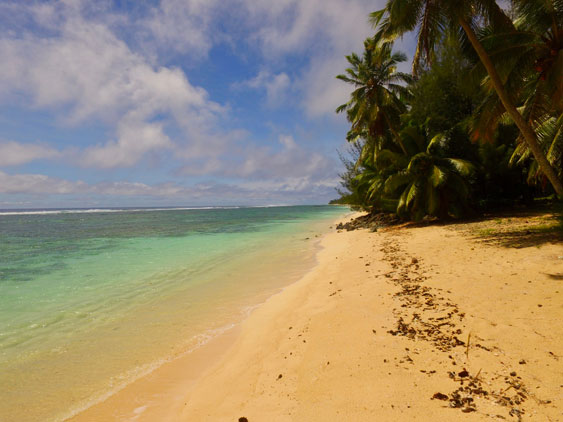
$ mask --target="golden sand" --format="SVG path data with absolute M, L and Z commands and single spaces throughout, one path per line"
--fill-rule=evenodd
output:
M 563 245 L 548 236 L 488 236 L 496 226 L 489 222 L 440 226 L 390 228 L 373 233 L 365 230 L 327 234 L 315 268 L 300 280 L 258 307 L 241 326 L 196 352 L 163 367 L 77 417 L 72 421 L 236 421 L 243 417 L 250 421 L 440 421 L 523 420 L 552 422 L 563 420 Z M 534 223 L 530 218 L 524 217 L 504 222 L 509 225 Z

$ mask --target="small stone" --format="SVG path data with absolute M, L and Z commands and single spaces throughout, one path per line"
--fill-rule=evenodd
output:
M 437 392 L 432 396 L 432 400 L 436 399 L 439 400 L 444 400 L 444 401 L 449 399 L 449 397 L 443 393 Z
M 465 368 L 464 370 L 458 373 L 458 375 L 460 378 L 464 378 L 469 376 L 469 374 L 467 370 Z

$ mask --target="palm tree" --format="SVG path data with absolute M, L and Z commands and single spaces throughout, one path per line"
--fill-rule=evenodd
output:
M 435 48 L 446 31 L 461 28 L 488 73 L 490 81 L 504 108 L 517 126 L 537 162 L 539 167 L 549 180 L 558 195 L 563 197 L 563 185 L 556 172 L 549 162 L 539 143 L 533 128 L 517 109 L 513 98 L 505 88 L 503 81 L 492 60 L 476 33 L 477 24 L 484 19 L 496 32 L 514 32 L 514 25 L 494 0 L 466 0 L 462 1 L 442 0 L 388 0 L 384 9 L 371 15 L 372 23 L 380 28 L 381 37 L 391 39 L 418 28 L 418 42 L 413 64 L 415 73 L 423 62 L 432 63 Z M 525 18 L 534 20 L 538 11 L 549 8 L 559 10 L 561 6 L 561 0 L 513 0 Z M 558 11 L 559 23 L 561 15 Z M 562 35 L 558 32 L 554 36 Z
M 407 153 L 397 152 L 386 149 L 377 151 L 374 161 L 362 163 L 362 170 L 356 177 L 355 189 L 364 207 L 393 212 L 402 217 L 409 217 L 418 221 L 427 214 L 442 218 L 460 216 L 466 208 L 470 192 L 468 177 L 473 174 L 474 166 L 466 160 L 446 157 L 445 150 L 455 136 L 455 130 L 429 138 L 426 127 L 410 124 L 399 133 Z
M 367 209 L 391 212 L 397 212 L 398 198 L 385 194 L 385 184 L 388 178 L 401 171 L 409 164 L 408 153 L 396 152 L 386 149 L 376 150 L 374 155 L 360 161 L 361 172 L 355 178 L 357 195 L 362 199 L 362 205 Z
M 349 142 L 362 137 L 366 140 L 366 149 L 376 150 L 382 148 L 376 144 L 386 137 L 390 131 L 394 140 L 404 152 L 406 152 L 398 134 L 400 122 L 399 116 L 406 111 L 406 106 L 401 99 L 408 95 L 408 89 L 400 83 L 408 83 L 413 79 L 410 75 L 397 71 L 397 64 L 406 61 L 406 56 L 402 53 L 392 53 L 393 42 L 383 42 L 377 37 L 367 39 L 364 44 L 365 48 L 362 57 L 354 53 L 346 57 L 351 66 L 345 70 L 346 74 L 337 75 L 337 78 L 354 86 L 355 90 L 352 92 L 350 100 L 336 109 L 337 113 L 346 111 L 348 120 L 353 124 L 347 136 Z
M 409 147 L 409 155 L 404 162 L 404 168 L 389 176 L 384 183 L 383 190 L 384 195 L 398 198 L 396 211 L 399 216 L 409 216 L 415 220 L 419 220 L 425 215 L 431 215 L 443 218 L 460 216 L 466 207 L 470 192 L 469 184 L 467 178 L 473 174 L 475 168 L 469 161 L 457 158 L 446 157 L 444 152 L 445 148 L 455 135 L 455 129 L 449 133 L 438 134 L 429 141 L 424 127 L 408 126 L 401 133 L 405 142 Z
M 563 2 L 555 2 L 548 8 L 549 2 L 520 1 L 515 3 L 514 12 L 515 16 L 514 31 L 498 34 L 487 29 L 483 34 L 481 41 L 499 72 L 505 81 L 505 86 L 522 106 L 518 110 L 535 131 L 537 139 L 548 160 L 557 172 L 560 180 L 562 176 L 563 133 L 561 133 L 563 122 Z M 476 135 L 490 140 L 499 122 L 505 120 L 505 110 L 496 95 L 489 93 L 487 100 L 481 105 L 475 127 Z M 515 151 L 511 161 L 522 163 L 530 158 L 531 152 L 521 136 L 520 143 Z M 538 178 L 542 175 L 536 162 L 532 162 L 529 174 L 529 180 Z
M 559 177 L 563 177 L 563 113 L 558 118 L 554 117 L 550 117 L 546 119 L 542 123 L 537 126 L 536 131 L 540 144 L 547 153 L 546 155 L 548 159 L 558 170 Z M 520 143 L 516 148 L 510 159 L 510 164 L 522 164 L 530 158 L 530 152 L 524 143 Z M 528 184 L 539 178 L 540 173 L 536 163 L 532 163 L 528 172 Z

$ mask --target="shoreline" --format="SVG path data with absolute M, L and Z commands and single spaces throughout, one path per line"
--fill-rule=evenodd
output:
M 68 411 L 69 416 L 63 417 L 62 421 L 74 422 L 108 420 L 163 420 L 169 416 L 171 421 L 175 420 L 173 413 L 169 415 L 171 406 L 183 401 L 184 391 L 189 391 L 205 371 L 217 363 L 226 351 L 233 345 L 240 334 L 241 326 L 257 308 L 261 307 L 273 297 L 283 293 L 286 288 L 296 283 L 307 273 L 318 265 L 317 255 L 322 248 L 322 238 L 329 233 L 328 227 L 353 218 L 357 213 L 348 210 L 344 215 L 332 220 L 327 220 L 322 223 L 313 222 L 314 232 L 325 226 L 319 238 L 317 234 L 303 234 L 310 237 L 303 238 L 311 241 L 312 259 L 307 268 L 299 266 L 294 269 L 302 275 L 291 279 L 285 284 L 265 296 L 261 293 L 255 297 L 260 301 L 244 309 L 242 319 L 232 321 L 227 328 L 221 329 L 219 334 L 215 335 L 198 347 L 186 351 L 169 359 L 165 359 L 153 369 L 100 398 L 94 398 L 92 402 Z M 161 392 L 164 387 L 167 394 L 176 397 L 170 400 L 170 396 L 163 401 Z
M 211 345 L 218 353 L 215 360 L 197 368 L 169 369 L 181 382 L 174 389 L 165 378 L 154 378 L 150 389 L 161 401 L 154 407 L 135 406 L 136 392 L 106 402 L 106 412 L 85 414 L 70 421 L 118 420 L 145 421 L 237 420 L 245 416 L 249 421 L 404 420 L 534 420 L 550 422 L 563 417 L 563 409 L 557 400 L 563 390 L 560 377 L 563 372 L 563 326 L 562 288 L 558 277 L 563 275 L 563 248 L 561 243 L 544 243 L 517 248 L 484 241 L 474 233 L 485 230 L 481 221 L 447 226 L 393 227 L 371 233 L 365 230 L 326 234 L 321 241 L 323 248 L 317 255 L 317 264 L 306 275 L 259 305 L 232 333 L 228 341 Z

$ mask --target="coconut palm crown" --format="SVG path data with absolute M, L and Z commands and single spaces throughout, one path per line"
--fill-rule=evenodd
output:
M 402 53 L 392 51 L 393 44 L 389 42 L 383 42 L 377 37 L 367 39 L 364 44 L 365 48 L 362 57 L 354 53 L 346 57 L 350 65 L 345 74 L 338 75 L 337 78 L 354 86 L 354 90 L 351 94 L 349 101 L 337 108 L 337 114 L 346 111 L 348 120 L 352 123 L 351 129 L 348 133 L 347 138 L 350 142 L 360 137 L 366 137 L 370 139 L 365 148 L 372 148 L 379 138 L 392 134 L 392 138 L 404 152 L 404 146 L 401 145 L 398 133 L 400 121 L 400 115 L 406 111 L 406 105 L 401 99 L 409 95 L 405 85 L 412 81 L 412 76 L 397 71 L 397 64 L 406 61 L 406 56 Z

